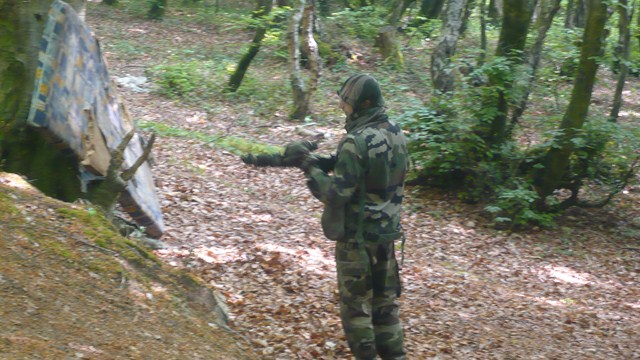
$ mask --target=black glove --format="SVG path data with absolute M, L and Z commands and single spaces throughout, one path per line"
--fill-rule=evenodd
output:
M 316 166 L 314 167 L 318 167 L 319 157 L 315 155 L 312 154 L 305 156 L 299 167 L 302 170 L 306 173 L 309 172 L 310 168 Z
M 302 164 L 312 151 L 317 149 L 317 144 L 307 141 L 296 141 L 286 145 L 283 156 L 283 162 L 286 166 L 290 166 L 301 167 Z
M 241 160 L 246 164 L 251 165 L 255 165 L 256 163 L 256 157 L 252 154 L 246 154 L 241 156 Z

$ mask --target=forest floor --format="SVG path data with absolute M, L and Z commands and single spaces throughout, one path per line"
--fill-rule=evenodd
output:
M 571 210 L 559 219 L 557 228 L 509 232 L 492 229 L 481 216 L 479 208 L 459 202 L 455 197 L 438 191 L 408 187 L 403 223 L 407 238 L 402 268 L 403 294 L 400 301 L 408 359 L 640 359 L 640 187 L 629 187 L 610 205 L 600 210 Z M 319 223 L 322 205 L 308 193 L 303 175 L 295 169 L 258 169 L 245 166 L 236 154 L 193 135 L 230 136 L 277 146 L 303 137 L 301 128 L 325 135 L 320 151 L 329 153 L 342 135 L 341 119 L 303 124 L 289 121 L 283 113 L 262 114 L 239 97 L 218 97 L 206 107 L 186 100 L 170 98 L 122 85 L 119 93 L 136 121 L 163 124 L 175 130 L 156 139 L 154 174 L 164 212 L 166 248 L 155 252 L 168 264 L 193 271 L 223 293 L 230 308 L 230 326 L 254 346 L 261 359 L 350 359 L 338 314 L 333 243 L 324 239 Z M 172 54 L 154 50 L 154 44 L 171 43 L 178 55 L 181 48 L 238 46 L 251 39 L 251 32 L 224 31 L 224 27 L 186 23 L 186 14 L 175 13 L 164 22 L 151 22 L 130 17 L 124 12 L 91 5 L 87 20 L 101 41 L 113 78 L 144 76 L 146 70 Z M 259 76 L 266 76 L 274 65 L 264 60 Z M 638 122 L 640 98 L 632 105 Z M 363 63 L 359 69 L 365 72 L 372 63 Z

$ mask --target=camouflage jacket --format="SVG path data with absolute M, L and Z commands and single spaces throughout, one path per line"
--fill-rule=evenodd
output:
M 361 201 L 359 188 L 364 181 L 364 205 L 363 234 L 365 240 L 375 242 L 400 238 L 400 213 L 403 196 L 405 175 L 409 168 L 409 161 L 405 138 L 400 127 L 395 123 L 389 120 L 383 108 L 373 108 L 364 112 L 361 116 L 349 120 L 346 125 L 347 135 L 340 141 L 337 151 L 333 174 L 329 174 L 318 167 L 312 167 L 307 173 L 310 189 L 314 195 L 327 206 L 338 208 L 344 206 L 345 238 L 354 238 L 357 232 Z

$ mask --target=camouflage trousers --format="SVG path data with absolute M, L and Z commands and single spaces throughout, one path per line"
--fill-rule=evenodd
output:
M 399 317 L 399 307 L 395 300 L 400 296 L 400 282 L 393 241 L 382 243 L 367 243 L 360 245 L 354 240 L 336 242 L 336 259 L 340 300 L 340 313 L 343 326 L 349 346 L 354 356 L 359 360 L 375 359 L 377 354 L 383 359 L 391 359 L 398 360 L 407 359 L 403 347 L 403 332 Z

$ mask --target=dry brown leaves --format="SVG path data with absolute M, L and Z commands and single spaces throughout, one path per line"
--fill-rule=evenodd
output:
M 401 305 L 409 359 L 623 359 L 640 358 L 638 343 L 640 336 L 640 255 L 635 240 L 621 236 L 621 232 L 586 216 L 572 218 L 569 224 L 557 230 L 515 234 L 501 233 L 482 226 L 474 211 L 445 196 L 425 195 L 413 189 L 408 192 L 403 223 L 408 237 L 401 276 L 405 285 Z M 243 335 L 265 359 L 343 359 L 349 357 L 338 316 L 332 243 L 323 238 L 319 223 L 321 204 L 310 196 L 300 173 L 293 169 L 258 169 L 244 166 L 235 155 L 192 139 L 159 137 L 155 151 L 157 165 L 154 172 L 165 215 L 167 249 L 158 252 L 171 265 L 190 268 L 226 295 L 231 315 L 231 327 Z M 145 94 L 122 92 L 135 118 L 169 123 L 193 130 L 216 133 L 229 128 L 234 136 L 245 136 L 278 145 L 300 138 L 293 126 L 276 115 L 272 119 L 253 119 L 249 109 L 243 113 L 230 107 L 228 114 L 209 120 L 198 111 Z M 114 74 L 130 73 L 132 69 L 117 59 L 112 64 Z M 239 126 L 235 118 L 252 119 L 253 125 Z M 270 128 L 257 128 L 254 124 L 271 124 Z M 334 134 L 340 129 L 317 129 Z M 336 143 L 334 137 L 323 149 Z

